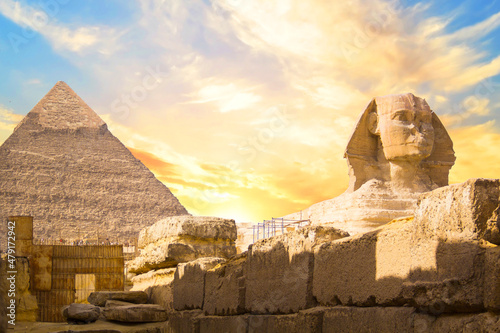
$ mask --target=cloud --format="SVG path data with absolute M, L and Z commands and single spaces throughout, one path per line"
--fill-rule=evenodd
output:
M 116 51 L 117 47 L 116 43 L 118 35 L 114 29 L 100 26 L 83 26 L 71 29 L 59 23 L 57 17 L 61 11 L 61 6 L 65 6 L 60 2 L 54 2 L 54 6 L 50 6 L 36 8 L 19 1 L 9 0 L 3 0 L 0 4 L 0 13 L 24 29 L 22 35 L 18 35 L 14 33 L 9 33 L 9 38 L 14 48 L 18 50 L 19 44 L 24 44 L 37 33 L 45 37 L 56 50 L 68 51 L 81 54 L 89 50 L 105 55 L 109 55 Z
M 257 220 L 284 215 L 340 194 L 347 188 L 347 166 L 342 156 L 351 132 L 359 115 L 374 96 L 410 92 L 425 98 L 451 131 L 459 158 L 450 178 L 457 181 L 475 173 L 474 169 L 466 167 L 461 161 L 476 161 L 484 157 L 495 159 L 491 151 L 481 147 L 481 143 L 492 144 L 496 136 L 495 127 L 470 127 L 497 117 L 500 109 L 498 89 L 482 82 L 495 79 L 500 70 L 500 57 L 488 51 L 488 40 L 498 28 L 499 13 L 453 32 L 454 13 L 436 17 L 427 5 L 403 6 L 401 2 L 377 0 L 323 1 L 278 0 L 274 1 L 213 0 L 209 1 L 147 0 L 134 2 L 134 14 L 124 31 L 114 26 L 63 24 L 52 15 L 41 30 L 26 20 L 40 11 L 21 2 L 7 0 L 0 3 L 0 11 L 19 25 L 40 32 L 54 48 L 89 78 L 88 101 L 108 124 L 111 131 L 171 189 L 191 213 L 211 215 L 233 214 L 238 218 Z M 150 80 L 150 69 L 160 69 L 157 81 Z M 472 135 L 476 144 L 468 143 L 465 137 Z M 96 53 L 114 57 L 93 57 Z M 114 106 L 126 107 L 122 113 Z
M 252 88 L 248 88 L 243 90 L 237 88 L 234 83 L 228 83 L 226 84 L 209 84 L 203 87 L 198 91 L 197 96 L 200 100 L 194 100 L 189 103 L 206 103 L 215 102 L 217 105 L 217 110 L 221 112 L 227 112 L 231 111 L 251 108 L 257 103 L 262 100 L 261 96 L 251 92 Z

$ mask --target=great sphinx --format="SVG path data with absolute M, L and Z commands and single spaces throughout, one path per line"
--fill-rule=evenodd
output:
M 452 141 L 442 123 L 424 99 L 415 96 L 410 93 L 384 96 L 372 99 L 360 116 L 345 150 L 344 156 L 347 160 L 349 171 L 349 185 L 346 191 L 338 197 L 315 204 L 304 210 L 285 217 L 296 219 L 310 219 L 313 224 L 331 225 L 354 234 L 371 230 L 396 218 L 412 215 L 420 193 L 426 192 L 448 184 L 449 169 L 454 165 L 455 157 Z

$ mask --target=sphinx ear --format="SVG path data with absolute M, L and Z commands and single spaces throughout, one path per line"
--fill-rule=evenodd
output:
M 370 112 L 368 119 L 367 126 L 370 133 L 376 135 L 380 135 L 380 132 L 378 124 L 378 116 L 376 112 Z

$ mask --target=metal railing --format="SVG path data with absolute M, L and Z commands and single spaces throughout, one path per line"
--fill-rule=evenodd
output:
M 298 228 L 303 227 L 310 224 L 310 219 L 302 220 L 296 220 L 280 218 L 273 218 L 270 220 L 264 220 L 262 223 L 258 223 L 252 227 L 253 231 L 253 243 L 258 240 L 275 236 L 279 233 L 284 234 L 289 227 L 294 227 L 294 229 Z

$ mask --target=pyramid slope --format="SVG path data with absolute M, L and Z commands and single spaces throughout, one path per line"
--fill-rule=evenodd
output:
M 106 125 L 66 84 L 59 82 L 30 112 L 0 148 L 0 217 L 4 222 L 8 215 L 34 215 L 34 234 L 36 238 L 53 238 L 74 239 L 79 237 L 116 239 L 126 241 L 136 236 L 141 229 L 164 217 L 189 214 L 167 187 L 160 182 L 120 141 L 109 132 Z
M 37 104 L 18 125 L 15 130 L 21 126 L 33 128 L 70 129 L 87 128 L 93 128 L 98 129 L 105 125 L 104 121 L 64 82 L 60 80 Z

